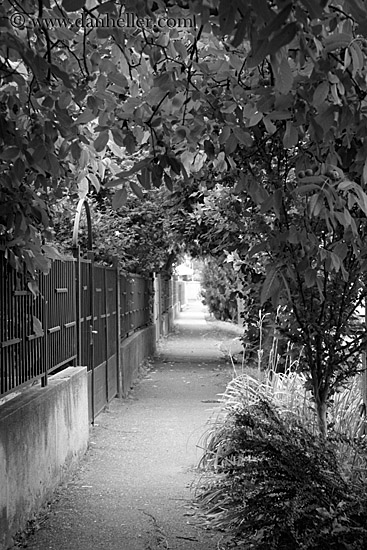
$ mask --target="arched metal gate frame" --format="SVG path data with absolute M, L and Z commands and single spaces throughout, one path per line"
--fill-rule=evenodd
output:
M 120 298 L 119 277 L 117 264 L 113 267 L 107 267 L 96 264 L 94 260 L 91 212 L 86 198 L 81 198 L 78 204 L 74 222 L 73 237 L 73 255 L 76 261 L 76 304 L 77 326 L 77 352 L 78 364 L 88 368 L 89 417 L 92 422 L 112 398 L 119 394 L 120 330 Z M 82 257 L 78 236 L 83 209 L 85 210 L 87 222 L 87 246 L 86 257 Z

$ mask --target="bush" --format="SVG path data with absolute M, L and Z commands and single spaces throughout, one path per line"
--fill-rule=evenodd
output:
M 237 296 L 236 291 L 237 283 L 236 274 L 230 264 L 219 265 L 215 260 L 207 259 L 202 272 L 202 289 L 203 304 L 208 306 L 209 312 L 213 314 L 216 319 L 227 321 L 237 321 L 238 314 L 237 303 Z
M 280 406 L 262 392 L 254 398 L 254 388 L 248 393 L 243 389 L 242 400 L 235 403 L 233 383 L 232 390 L 226 393 L 228 409 L 224 417 L 219 419 L 208 437 L 202 464 L 209 476 L 198 492 L 198 500 L 208 521 L 214 526 L 226 531 L 231 541 L 236 541 L 242 548 L 261 550 L 340 550 L 344 549 L 353 550 L 367 548 L 367 485 L 364 476 L 352 476 L 340 461 L 338 449 L 339 439 L 333 435 L 329 440 L 322 439 L 304 424 L 301 417 Z M 366 472 L 366 457 L 358 462 Z M 354 449 L 355 455 L 360 458 L 361 453 Z M 346 436 L 342 445 L 349 443 Z M 259 382 L 259 387 L 267 387 Z

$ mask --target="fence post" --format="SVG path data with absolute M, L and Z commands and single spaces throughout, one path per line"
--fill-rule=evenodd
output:
M 120 348 L 121 332 L 121 300 L 120 293 L 121 289 L 118 259 L 114 257 L 113 261 L 113 265 L 115 269 L 116 275 L 116 338 L 116 357 L 117 379 L 117 389 L 118 387 L 117 397 L 120 398 L 122 397 L 121 391 L 120 380 L 120 368 L 121 352 Z
M 104 296 L 104 306 L 105 316 L 104 333 L 105 331 L 104 340 L 104 349 L 105 355 L 104 357 L 106 365 L 105 373 L 106 395 L 106 401 L 108 402 L 109 398 L 108 381 L 109 383 L 108 368 L 108 337 L 109 333 L 108 328 L 109 328 L 108 305 L 108 285 L 107 270 L 106 267 L 103 271 Z
M 154 273 L 153 284 L 154 296 L 153 319 L 156 326 L 156 341 L 160 340 L 161 330 L 161 297 L 159 279 L 160 275 L 158 273 Z
M 72 250 L 73 256 L 75 260 L 75 277 L 74 282 L 75 286 L 76 308 L 76 326 L 77 328 L 76 332 L 77 342 L 77 365 L 81 365 L 82 349 L 81 320 L 81 283 L 80 250 L 80 245 L 75 245 Z
M 94 424 L 95 410 L 95 363 L 94 340 L 94 328 L 95 306 L 95 287 L 94 264 L 94 253 L 91 251 L 87 251 L 87 259 L 90 260 L 89 269 L 90 271 L 89 276 L 91 307 L 90 334 L 91 358 L 91 418 L 92 424 Z
M 44 342 L 43 341 L 44 349 L 44 366 L 45 364 L 44 374 L 41 378 L 41 388 L 46 387 L 48 383 L 49 356 L 48 339 L 48 304 L 49 294 L 50 290 L 49 285 L 45 279 L 45 275 L 40 275 L 40 277 L 43 277 L 43 291 L 44 299 L 41 301 L 43 313 L 43 320 Z

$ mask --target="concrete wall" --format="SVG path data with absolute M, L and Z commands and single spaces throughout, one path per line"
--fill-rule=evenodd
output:
M 120 384 L 119 393 L 122 397 L 126 396 L 132 387 L 138 376 L 138 370 L 144 359 L 155 354 L 156 348 L 156 325 L 151 325 L 135 333 L 121 342 L 120 349 Z
M 0 406 L 0 550 L 8 548 L 12 541 L 11 537 L 18 531 L 24 529 L 26 524 L 45 502 L 73 465 L 77 463 L 87 449 L 89 433 L 87 383 L 87 372 L 85 367 L 71 367 L 49 378 L 48 387 L 42 388 L 38 385 L 25 390 L 22 394 Z

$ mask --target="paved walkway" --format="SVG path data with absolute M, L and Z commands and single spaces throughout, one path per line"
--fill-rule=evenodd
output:
M 232 374 L 231 367 L 222 360 L 218 344 L 235 336 L 221 324 L 205 321 L 206 310 L 197 302 L 179 316 L 175 333 L 167 338 L 147 374 L 137 385 L 127 400 L 113 400 L 108 410 L 100 415 L 91 431 L 90 448 L 79 470 L 65 487 L 59 490 L 56 499 L 40 523 L 40 527 L 26 542 L 28 550 L 217 550 L 220 534 L 207 529 L 195 518 L 192 504 L 193 488 L 200 479 L 196 467 L 201 454 L 200 440 L 207 428 L 207 420 L 216 412 L 218 396 L 224 389 Z

